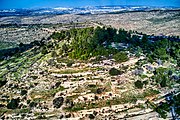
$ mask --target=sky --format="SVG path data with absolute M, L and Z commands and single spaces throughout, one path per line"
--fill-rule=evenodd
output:
M 96 6 L 113 5 L 138 5 L 155 6 L 171 6 L 180 7 L 180 0 L 0 0 L 0 9 L 5 9 L 22 8 L 36 8 L 59 7 L 74 7 L 91 6 Z

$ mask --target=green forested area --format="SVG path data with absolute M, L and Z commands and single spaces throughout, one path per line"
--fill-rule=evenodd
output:
M 120 62 L 122 62 L 128 60 L 127 55 L 123 50 L 119 50 L 109 46 L 112 42 L 117 43 L 125 43 L 129 45 L 127 49 L 129 51 L 132 53 L 136 54 L 138 57 L 140 53 L 144 54 L 148 57 L 148 61 L 151 62 L 157 61 L 158 59 L 162 60 L 166 60 L 170 58 L 172 58 L 177 61 L 178 66 L 179 65 L 180 57 L 180 42 L 174 41 L 173 40 L 175 37 L 163 38 L 160 37 L 155 39 L 153 42 L 148 39 L 148 35 L 140 33 L 138 33 L 135 31 L 126 31 L 123 29 L 106 28 L 105 27 L 101 28 L 99 27 L 95 28 L 91 27 L 92 28 L 72 29 L 71 29 L 67 31 L 62 31 L 59 33 L 52 33 L 51 38 L 59 41 L 66 40 L 67 42 L 61 48 L 63 53 L 65 52 L 69 57 L 77 59 L 81 59 L 86 60 L 94 56 L 98 56 L 99 55 L 104 56 L 108 56 L 113 53 L 115 59 Z

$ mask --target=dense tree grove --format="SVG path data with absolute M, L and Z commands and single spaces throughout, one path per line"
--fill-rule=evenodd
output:
M 106 42 L 107 44 L 112 42 L 114 41 L 114 37 L 116 34 L 116 30 L 111 28 L 107 28 L 107 30 L 104 26 L 104 28 L 97 27 L 96 29 L 92 28 L 76 29 L 72 29 L 68 31 L 63 31 L 60 33 L 53 33 L 51 37 L 54 39 L 60 40 L 65 39 L 68 41 L 72 40 L 71 41 L 71 43 L 68 49 L 70 50 L 68 54 L 69 56 L 69 57 L 77 59 L 87 59 L 94 56 L 100 55 L 107 56 L 110 54 L 114 54 L 118 51 L 116 49 L 110 48 L 106 48 L 102 45 Z M 62 48 L 63 50 L 65 49 L 63 48 Z
M 105 56 L 109 56 L 107 55 L 113 54 L 115 59 L 120 62 L 124 62 L 124 61 L 128 60 L 128 58 L 125 53 L 121 52 L 118 50 L 114 48 L 110 47 L 108 47 L 112 42 L 119 43 L 124 43 L 129 44 L 130 51 L 136 53 L 138 57 L 139 56 L 141 51 L 142 52 L 147 56 L 149 61 L 152 62 L 157 61 L 158 59 L 162 60 L 166 60 L 170 58 L 172 58 L 176 60 L 178 65 L 180 64 L 178 61 L 180 61 L 180 42 L 177 41 L 177 37 L 170 37 L 166 38 L 154 36 L 153 35 L 154 39 L 148 37 L 152 37 L 145 34 L 141 34 L 135 31 L 126 31 L 123 29 L 119 29 L 119 30 L 112 28 L 99 27 L 95 28 L 91 27 L 90 28 L 76 29 L 71 29 L 67 31 L 56 32 L 51 35 L 51 38 L 61 41 L 62 40 L 67 40 L 69 44 L 68 45 L 66 44 L 62 46 L 62 52 L 66 52 L 69 57 L 77 59 L 88 59 L 91 57 L 100 55 Z

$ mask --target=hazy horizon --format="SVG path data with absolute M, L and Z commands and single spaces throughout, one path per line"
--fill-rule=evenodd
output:
M 74 7 L 91 6 L 100 6 L 117 5 L 132 5 L 149 6 L 160 6 L 158 7 L 165 6 L 180 7 L 180 3 L 179 0 L 159 0 L 157 3 L 157 0 L 146 1 L 142 0 L 126 0 L 122 1 L 106 0 L 90 0 L 92 1 L 85 0 L 81 1 L 77 0 L 60 0 L 62 1 L 56 0 L 0 0 L 0 9 L 12 9 L 29 8 L 44 8 L 61 7 Z

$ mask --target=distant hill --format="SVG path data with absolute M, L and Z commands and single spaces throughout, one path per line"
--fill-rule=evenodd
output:
M 1 17 L 6 16 L 26 16 L 43 15 L 53 15 L 70 14 L 96 14 L 113 13 L 125 12 L 148 11 L 171 10 L 180 10 L 179 8 L 175 7 L 158 7 L 140 6 L 97 6 L 93 7 L 87 6 L 89 7 L 82 7 L 68 8 L 64 7 L 48 8 L 30 9 L 14 9 L 0 10 L 0 15 Z

